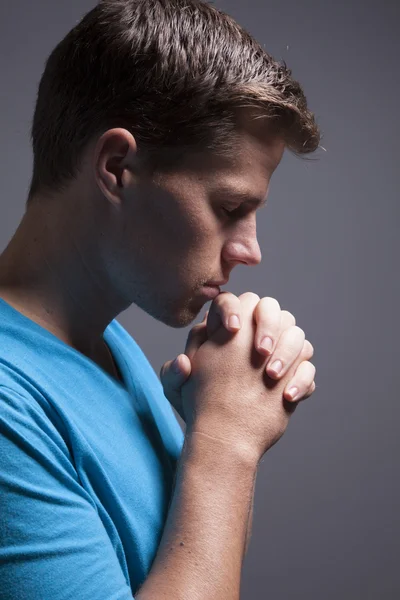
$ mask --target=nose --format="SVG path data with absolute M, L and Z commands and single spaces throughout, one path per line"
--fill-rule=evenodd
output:
M 249 266 L 257 266 L 262 261 L 262 256 L 259 244 L 257 238 L 255 226 L 251 228 L 247 227 L 226 242 L 223 252 L 224 261 L 228 263 L 231 268 L 237 264 L 245 264 Z

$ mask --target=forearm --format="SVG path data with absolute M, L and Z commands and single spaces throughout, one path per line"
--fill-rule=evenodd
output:
M 232 446 L 199 433 L 186 434 L 184 446 L 178 463 L 174 490 L 165 527 L 159 548 L 148 577 L 136 595 L 137 600 L 214 600 L 238 600 L 240 593 L 240 581 L 257 467 L 253 459 L 245 458 L 243 454 Z
M 255 479 L 254 480 L 253 489 L 251 502 L 250 511 L 248 518 L 247 525 L 246 539 L 244 555 L 245 554 L 246 556 L 250 542 L 252 530 L 253 512 L 254 501 L 254 497 Z

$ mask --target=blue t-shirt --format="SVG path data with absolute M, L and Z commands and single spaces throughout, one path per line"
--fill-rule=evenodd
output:
M 122 384 L 91 360 L 24 315 L 0 298 L 0 600 L 131 600 L 148 575 L 160 542 L 172 495 L 176 464 L 183 446 L 184 435 L 153 368 L 138 345 L 117 320 L 113 320 L 104 332 L 104 338 L 124 380 Z

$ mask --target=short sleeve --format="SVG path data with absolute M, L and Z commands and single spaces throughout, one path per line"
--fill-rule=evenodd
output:
M 80 483 L 67 446 L 61 434 L 40 406 L 28 394 L 24 395 L 7 387 L 0 386 L 0 600 L 133 600 L 132 593 L 94 503 Z

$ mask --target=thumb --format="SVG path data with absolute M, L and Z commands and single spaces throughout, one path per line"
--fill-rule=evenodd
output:
M 186 354 L 180 354 L 176 359 L 165 362 L 160 371 L 160 380 L 163 387 L 164 394 L 168 400 L 184 421 L 181 398 L 181 387 L 191 374 L 191 364 L 190 360 Z M 178 367 L 178 371 L 174 370 L 174 365 Z
M 195 325 L 189 332 L 185 347 L 185 354 L 189 359 L 190 362 L 193 361 L 195 355 L 198 349 L 206 342 L 208 338 L 207 327 L 207 320 L 209 311 L 207 311 L 203 319 L 203 321 Z

